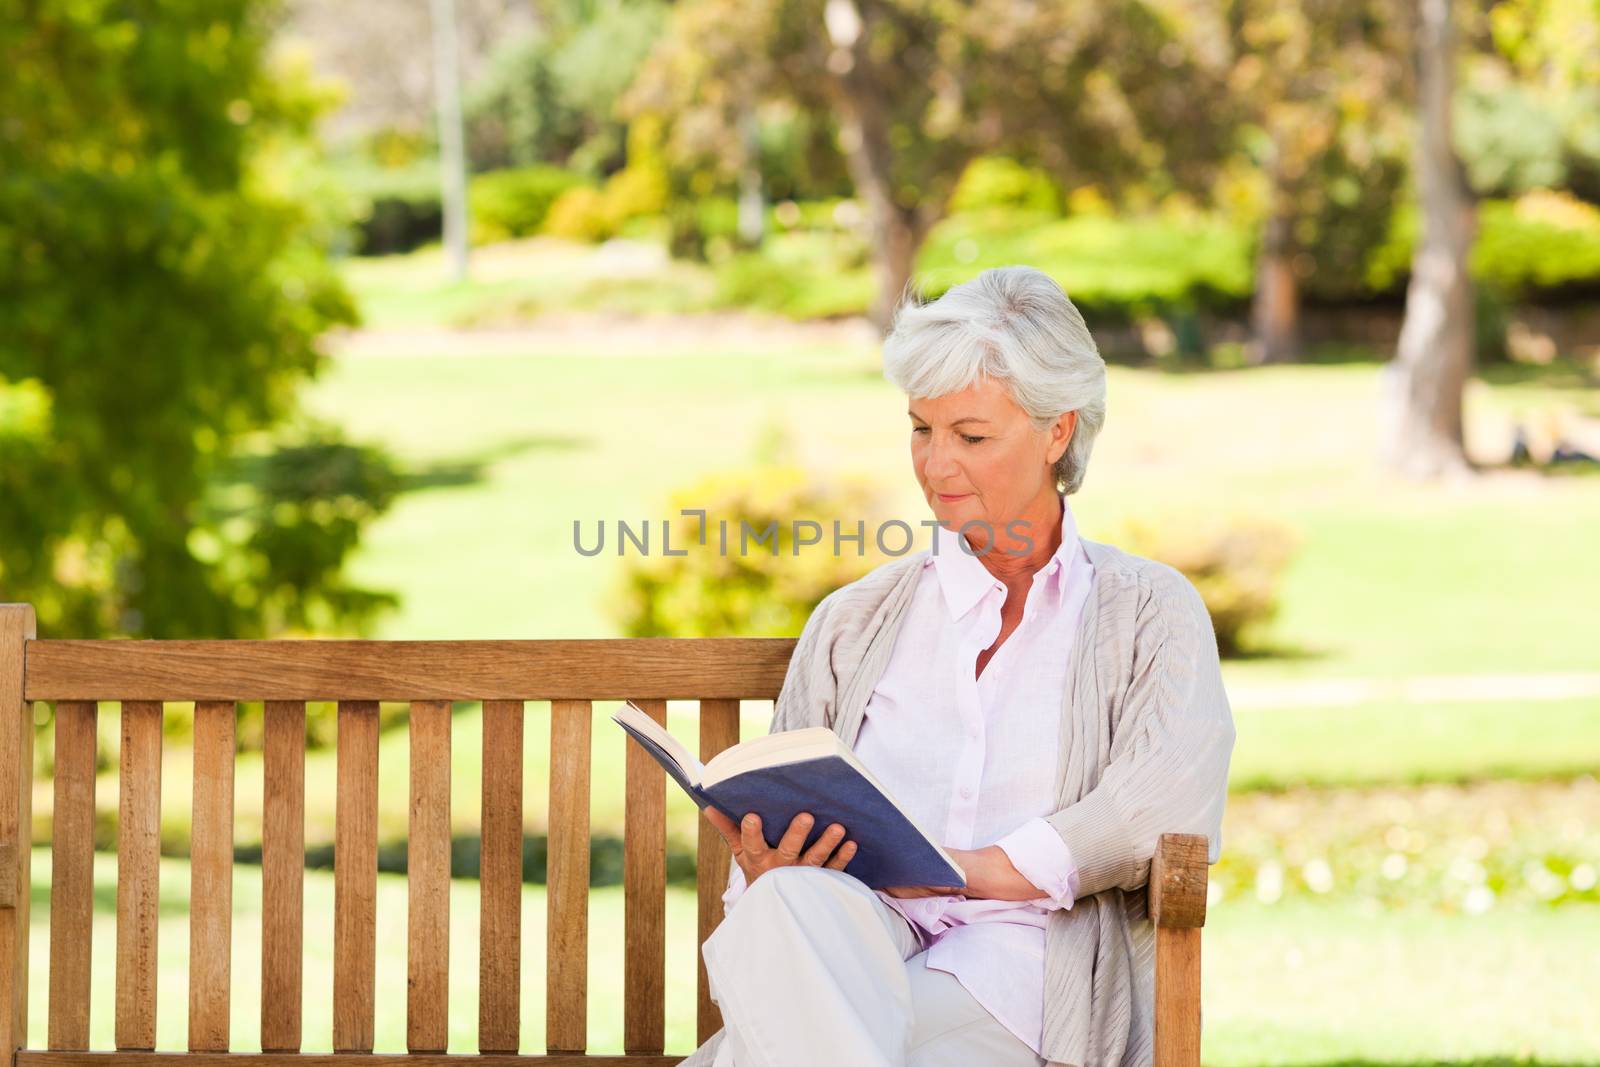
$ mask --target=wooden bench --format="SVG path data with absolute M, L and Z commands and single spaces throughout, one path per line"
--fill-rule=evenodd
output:
M 409 701 L 411 815 L 408 846 L 407 1053 L 381 1057 L 426 1067 L 473 1058 L 446 1054 L 448 1025 L 451 701 L 483 701 L 479 1050 L 497 1063 L 670 1065 L 688 1053 L 665 1054 L 665 775 L 635 744 L 626 746 L 623 1056 L 586 1056 L 591 702 L 632 697 L 663 722 L 667 699 L 698 700 L 702 759 L 739 740 L 739 699 L 774 699 L 794 644 L 780 639 L 524 641 L 37 641 L 31 605 L 0 604 L 0 1046 L 17 1067 L 226 1067 L 235 1060 L 275 1067 L 335 1067 L 373 1060 L 379 701 Z M 163 701 L 195 703 L 187 1051 L 156 1050 L 158 837 Z M 302 1054 L 305 702 L 337 700 L 333 1054 Z M 240 701 L 265 701 L 260 1053 L 230 1053 L 230 963 L 235 705 Z M 1206 902 L 1206 839 L 1168 834 L 1153 864 L 1148 907 L 1157 927 L 1157 1067 L 1196 1067 L 1199 1062 L 1199 940 Z M 551 701 L 549 808 L 546 1053 L 519 1056 L 524 700 Z M 117 868 L 114 1049 L 89 1049 L 95 736 L 98 701 L 120 701 L 121 759 Z M 47 1035 L 30 1044 L 26 1010 L 29 980 L 45 981 L 45 968 L 30 969 L 28 949 L 33 701 L 55 703 L 55 764 Z M 698 941 L 718 924 L 729 858 L 723 839 L 702 820 L 698 846 Z M 697 952 L 699 1041 L 722 1025 Z

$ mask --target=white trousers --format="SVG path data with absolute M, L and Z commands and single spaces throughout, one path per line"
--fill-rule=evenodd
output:
M 716 1067 L 945 1067 L 1039 1067 L 1046 1062 L 984 1009 L 951 973 L 927 967 L 917 934 L 907 920 L 853 876 L 825 867 L 791 866 L 769 870 L 751 884 L 703 947 L 711 996 L 720 1005 L 725 1025 L 711 1061 L 711 1040 L 684 1063 L 711 1063 Z

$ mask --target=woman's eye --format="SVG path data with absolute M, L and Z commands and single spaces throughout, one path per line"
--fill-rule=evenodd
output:
M 913 427 L 913 433 L 922 434 L 930 433 L 931 427 Z
M 986 439 L 986 437 L 969 435 L 962 434 L 962 439 L 969 444 L 976 444 Z

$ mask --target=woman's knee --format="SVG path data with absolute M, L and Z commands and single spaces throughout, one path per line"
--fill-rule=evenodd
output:
M 854 877 L 830 868 L 806 865 L 788 865 L 766 871 L 749 884 L 744 893 L 745 898 L 788 900 L 800 895 L 823 893 L 853 894 L 861 891 L 855 887 L 861 884 Z

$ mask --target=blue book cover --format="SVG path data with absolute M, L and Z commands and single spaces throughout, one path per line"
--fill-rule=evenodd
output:
M 965 887 L 965 874 L 950 856 L 902 811 L 885 789 L 831 730 L 821 727 L 781 732 L 734 745 L 703 765 L 641 708 L 629 703 L 611 717 L 653 757 L 701 809 L 712 804 L 736 823 L 752 810 L 761 817 L 763 837 L 774 847 L 796 814 L 809 811 L 815 820 L 802 850 L 813 843 L 835 821 L 845 828 L 846 838 L 857 842 L 857 851 L 844 870 L 872 888 L 919 885 Z

